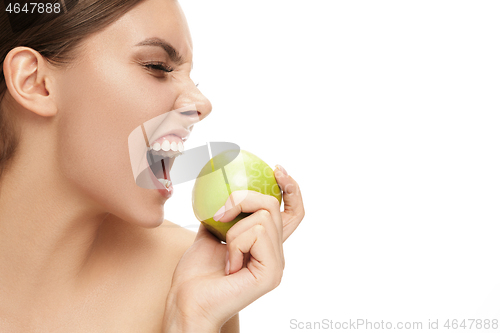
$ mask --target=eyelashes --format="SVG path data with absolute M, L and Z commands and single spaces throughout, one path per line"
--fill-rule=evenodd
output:
M 148 63 L 144 63 L 141 65 L 150 70 L 154 70 L 161 71 L 165 73 L 169 73 L 174 71 L 175 70 L 171 67 L 162 62 L 152 62 Z M 198 87 L 199 83 L 197 82 L 196 81 L 195 86 Z
M 153 62 L 149 63 L 141 64 L 145 67 L 151 70 L 157 70 L 162 71 L 166 73 L 169 73 L 173 71 L 174 69 L 164 63 L 160 62 Z

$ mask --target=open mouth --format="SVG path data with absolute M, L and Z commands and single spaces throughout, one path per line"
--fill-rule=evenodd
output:
M 150 150 L 147 152 L 147 156 L 149 167 L 156 178 L 166 189 L 172 186 L 172 181 L 170 175 L 170 171 L 176 157 L 182 153 L 178 152 L 167 152 Z
M 172 181 L 170 176 L 170 172 L 175 158 L 183 153 L 184 149 L 184 145 L 182 139 L 178 136 L 174 134 L 167 134 L 156 140 L 148 148 L 147 154 L 149 167 L 156 178 L 164 188 L 168 189 L 172 187 Z
M 145 189 L 156 190 L 167 199 L 172 194 L 173 185 L 184 182 L 185 169 L 184 164 L 188 166 L 188 172 L 190 160 L 182 158 L 173 166 L 174 160 L 181 155 L 192 155 L 185 151 L 184 143 L 188 139 L 192 125 L 190 127 L 182 126 L 185 122 L 184 112 L 193 116 L 197 106 L 193 104 L 178 109 L 169 111 L 149 119 L 132 130 L 128 137 L 128 144 L 131 170 L 136 185 Z M 188 121 L 194 123 L 194 117 Z

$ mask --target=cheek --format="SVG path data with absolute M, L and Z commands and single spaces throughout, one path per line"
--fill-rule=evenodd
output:
M 162 205 L 158 199 L 158 195 L 135 185 L 130 163 L 128 147 L 128 136 L 137 126 L 169 109 L 166 100 L 160 101 L 153 95 L 155 91 L 142 82 L 130 83 L 130 78 L 121 71 L 109 71 L 104 72 L 97 67 L 87 70 L 68 73 L 61 81 L 60 113 L 58 120 L 58 151 L 60 172 L 74 185 L 105 207 L 126 210 L 128 206 L 138 210 L 137 204 L 149 205 L 153 204 L 162 209 Z M 163 99 L 167 96 L 159 94 Z
M 113 173 L 126 169 L 118 166 L 127 160 L 125 153 L 127 144 L 127 131 L 132 127 L 130 123 L 139 122 L 138 116 L 134 116 L 133 110 L 136 106 L 137 97 L 131 93 L 127 93 L 127 87 L 119 82 L 119 77 L 94 76 L 87 72 L 83 75 L 78 75 L 79 79 L 68 82 L 62 92 L 64 96 L 64 101 L 61 106 L 58 128 L 58 135 L 59 151 L 63 153 L 62 165 L 71 166 L 73 170 L 78 172 L 88 180 L 90 175 L 100 174 L 109 179 Z

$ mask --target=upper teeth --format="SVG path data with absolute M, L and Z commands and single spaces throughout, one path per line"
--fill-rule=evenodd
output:
M 177 151 L 182 152 L 184 151 L 184 147 L 182 142 L 177 143 L 175 142 L 171 142 L 171 144 L 168 140 L 164 140 L 163 143 L 155 142 L 151 148 L 151 149 L 155 151 L 159 151 L 161 150 L 166 152 L 171 150 L 172 151 Z

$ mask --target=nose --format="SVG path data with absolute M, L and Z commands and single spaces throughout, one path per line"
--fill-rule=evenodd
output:
M 181 92 L 176 99 L 174 109 L 178 109 L 188 105 L 195 105 L 198 112 L 198 115 L 189 114 L 185 114 L 190 117 L 196 118 L 197 121 L 201 121 L 211 113 L 212 109 L 211 103 L 201 92 L 190 79 L 183 88 Z

